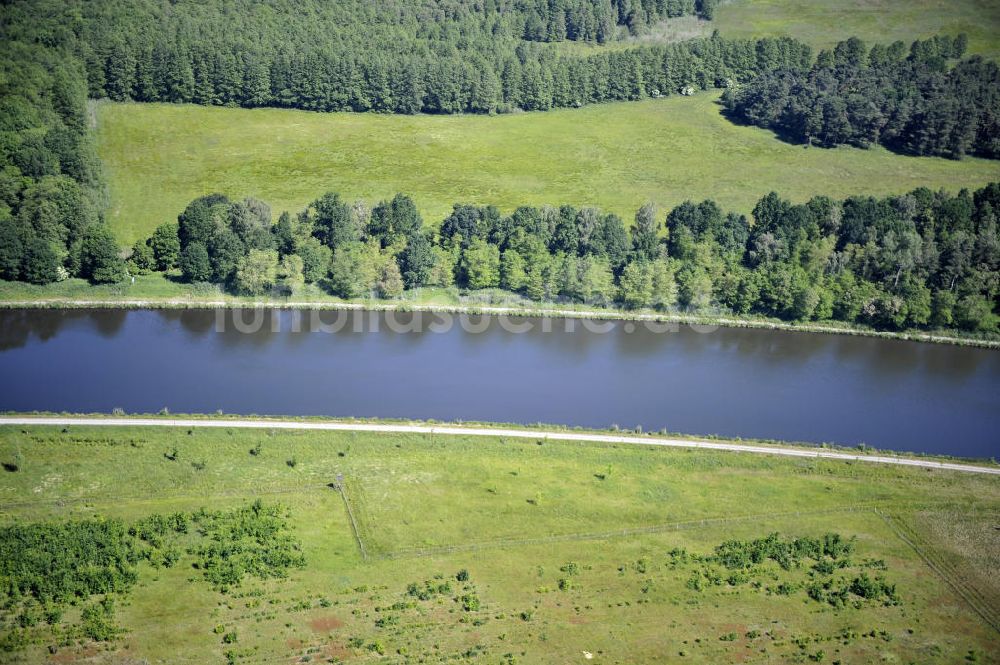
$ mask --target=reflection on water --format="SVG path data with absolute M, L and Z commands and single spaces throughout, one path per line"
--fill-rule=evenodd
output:
M 708 334 L 677 325 L 674 332 L 656 332 L 671 326 L 519 318 L 455 317 L 422 313 L 318 312 L 218 312 L 207 310 L 3 310 L 0 316 L 0 409 L 94 411 L 155 411 L 167 405 L 172 411 L 344 415 L 558 423 L 603 427 L 613 424 L 704 434 L 834 442 L 970 456 L 995 456 L 1000 450 L 1000 352 L 861 337 L 747 329 L 720 329 Z M 337 332 L 311 332 L 324 326 Z
M 44 342 L 65 330 L 82 325 L 107 338 L 113 338 L 119 331 L 126 319 L 127 311 L 121 310 L 37 309 L 39 310 L 0 310 L 0 351 L 16 348 L 24 346 L 32 337 Z

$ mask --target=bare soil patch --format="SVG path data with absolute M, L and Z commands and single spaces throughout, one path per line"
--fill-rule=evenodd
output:
M 343 621 L 332 615 L 328 615 L 323 617 L 319 617 L 309 622 L 309 626 L 313 631 L 323 633 L 337 629 L 343 626 Z

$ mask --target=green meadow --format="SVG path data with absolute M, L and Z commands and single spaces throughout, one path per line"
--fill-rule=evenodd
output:
M 56 623 L 17 628 L 10 608 L 0 608 L 1 631 L 22 630 L 30 645 L 0 654 L 0 662 L 297 663 L 388 662 L 570 663 L 737 662 L 997 662 L 1000 607 L 999 485 L 994 477 L 875 465 L 704 451 L 454 436 L 217 429 L 58 427 L 0 427 L 0 526 L 103 517 L 134 522 L 150 515 L 245 506 L 255 499 L 287 507 L 289 532 L 300 544 L 306 563 L 283 579 L 249 578 L 223 592 L 208 584 L 189 549 L 169 568 L 139 562 L 137 584 L 116 598 L 113 618 L 121 633 L 110 642 L 55 638 L 61 627 L 79 620 L 80 608 L 71 606 Z M 809 558 L 785 567 L 767 559 L 731 575 L 707 558 L 725 540 L 755 540 L 775 532 L 788 539 L 837 533 L 854 547 L 833 572 L 820 572 Z M 820 579 L 836 585 L 862 574 L 893 586 L 894 600 L 865 600 L 852 593 L 841 607 L 812 597 L 808 589 Z M 367 556 L 363 557 L 347 509 L 348 504 Z M 342 480 L 347 500 L 329 485 Z
M 1000 167 L 994 162 L 969 158 L 961 161 L 897 155 L 880 148 L 867 150 L 845 147 L 829 150 L 786 144 L 764 129 L 736 126 L 722 117 L 715 92 L 700 95 L 502 116 L 403 116 L 339 113 L 327 114 L 275 109 L 235 109 L 187 105 L 99 103 L 97 107 L 97 138 L 110 190 L 109 222 L 123 244 L 149 235 L 157 225 L 174 219 L 193 198 L 216 190 L 234 197 L 254 196 L 269 202 L 274 212 L 299 210 L 326 191 L 335 190 L 350 199 L 365 199 L 371 204 L 401 191 L 413 196 L 428 224 L 438 224 L 456 202 L 493 204 L 508 212 L 520 205 L 563 204 L 599 206 L 629 220 L 646 200 L 667 208 L 688 199 L 713 198 L 726 208 L 748 213 L 761 196 L 772 190 L 800 202 L 820 193 L 832 196 L 899 193 L 920 186 L 956 190 L 1000 179 Z
M 558 43 L 558 48 L 573 52 L 585 53 L 605 49 L 617 50 L 644 43 L 666 43 L 701 37 L 709 37 L 716 29 L 726 38 L 749 38 L 775 36 L 788 36 L 806 42 L 816 50 L 834 47 L 837 42 L 856 36 L 870 44 L 902 41 L 908 45 L 916 39 L 925 39 L 938 34 L 956 35 L 964 32 L 969 37 L 968 54 L 994 59 L 1000 58 L 1000 5 L 990 0 L 784 0 L 724 0 L 716 10 L 713 20 L 707 21 L 690 16 L 667 19 L 649 27 L 644 34 L 634 37 L 622 35 L 621 39 L 601 45 L 570 41 Z
M 789 36 L 802 40 L 818 48 L 828 48 L 840 41 L 856 35 L 869 43 L 885 43 L 900 40 L 908 44 L 917 39 L 925 39 L 939 33 L 954 35 L 965 32 L 969 37 L 969 53 L 995 59 L 1000 55 L 1000 4 L 992 0 L 732 0 L 719 7 L 713 21 L 707 25 L 719 30 L 725 37 Z

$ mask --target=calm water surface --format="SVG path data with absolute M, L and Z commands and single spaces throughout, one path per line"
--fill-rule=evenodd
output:
M 727 328 L 704 334 L 685 327 L 667 334 L 620 323 L 607 333 L 588 331 L 578 322 L 567 332 L 564 321 L 553 321 L 551 333 L 543 331 L 540 320 L 517 319 L 534 327 L 522 335 L 503 330 L 494 319 L 485 332 L 471 334 L 456 324 L 448 332 L 392 332 L 382 315 L 373 315 L 380 329 L 354 333 L 352 322 L 336 333 L 291 331 L 293 312 L 276 313 L 274 332 L 269 321 L 256 333 L 239 332 L 228 314 L 219 333 L 215 311 L 15 310 L 0 313 L 0 410 L 110 411 L 117 406 L 131 412 L 170 411 L 420 418 L 631 427 L 702 434 L 871 445 L 900 450 L 982 457 L 1000 456 L 1000 352 L 871 338 Z M 327 311 L 323 319 L 333 322 L 338 315 Z

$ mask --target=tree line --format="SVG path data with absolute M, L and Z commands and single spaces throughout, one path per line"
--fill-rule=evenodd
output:
M 487 113 L 572 107 L 607 101 L 640 99 L 715 87 L 728 88 L 728 109 L 733 119 L 774 128 L 793 140 L 825 145 L 882 143 L 903 152 L 959 157 L 967 152 L 992 157 L 998 153 L 1000 80 L 996 64 L 975 57 L 950 65 L 965 52 L 966 37 L 938 37 L 913 43 L 908 54 L 902 43 L 868 48 L 858 39 L 849 40 L 813 59 L 810 47 L 792 39 L 725 40 L 720 37 L 589 52 L 561 47 L 563 41 L 605 42 L 641 32 L 660 19 L 688 14 L 710 17 L 715 9 L 711 0 L 494 0 L 480 4 L 459 0 L 429 0 L 419 3 L 396 0 L 327 2 L 282 0 L 217 2 L 135 0 L 125 5 L 77 0 L 14 0 L 5 6 L 5 20 L 0 26 L 5 40 L 57 50 L 63 58 L 81 62 L 91 98 L 254 107 L 268 106 L 323 111 L 373 111 L 403 113 Z
M 979 57 L 962 59 L 967 44 L 964 34 L 954 38 L 944 36 L 913 42 L 908 51 L 902 42 L 868 47 L 856 37 L 838 44 L 832 51 L 822 51 L 810 69 L 777 69 L 725 91 L 724 100 L 730 116 L 739 121 L 773 129 L 791 141 L 828 147 L 845 144 L 866 147 L 879 143 L 893 150 L 913 155 L 934 155 L 957 159 L 967 154 L 996 159 L 1000 157 L 1000 67 Z
M 0 241 L 0 279 L 45 283 L 75 275 L 99 282 L 117 281 L 124 277 L 125 266 L 113 236 L 101 222 L 104 205 L 99 163 L 89 127 L 86 73 L 81 63 L 61 50 L 34 43 L 6 40 L 0 50 Z
M 136 0 L 125 7 L 114 3 L 53 0 L 14 0 L 7 9 L 7 37 L 56 45 L 73 53 L 84 63 L 90 97 L 153 102 L 184 102 L 251 107 L 272 106 L 324 111 L 378 111 L 402 113 L 484 113 L 569 107 L 596 102 L 637 99 L 749 78 L 774 69 L 807 67 L 812 59 L 807 45 L 788 39 L 729 41 L 716 37 L 675 44 L 588 53 L 559 47 L 564 40 L 603 42 L 628 34 L 641 34 L 646 25 L 666 17 L 688 14 L 711 15 L 715 0 L 496 0 L 484 3 L 444 0 L 416 3 L 397 0 L 330 2 L 288 0 L 213 2 Z
M 491 206 L 457 204 L 436 229 L 426 227 L 413 201 L 401 193 L 370 208 L 363 202 L 349 202 L 331 191 L 297 214 L 282 213 L 274 224 L 268 206 L 255 198 L 235 202 L 219 194 L 200 197 L 187 206 L 176 222 L 161 225 L 148 240 L 136 242 L 130 261 L 131 271 L 178 270 L 187 281 L 222 283 L 235 292 L 248 295 L 295 294 L 308 282 L 344 298 L 401 298 L 406 290 L 430 286 L 474 290 L 501 289 L 534 301 L 770 316 L 792 321 L 834 320 L 891 330 L 950 328 L 982 333 L 997 333 L 1000 281 L 999 182 L 976 191 L 953 194 L 921 188 L 901 196 L 832 198 L 819 196 L 795 205 L 772 192 L 757 202 L 750 222 L 745 215 L 723 211 L 713 200 L 683 202 L 662 216 L 651 203 L 639 208 L 629 229 L 619 216 L 588 207 L 520 207 L 507 216 Z

